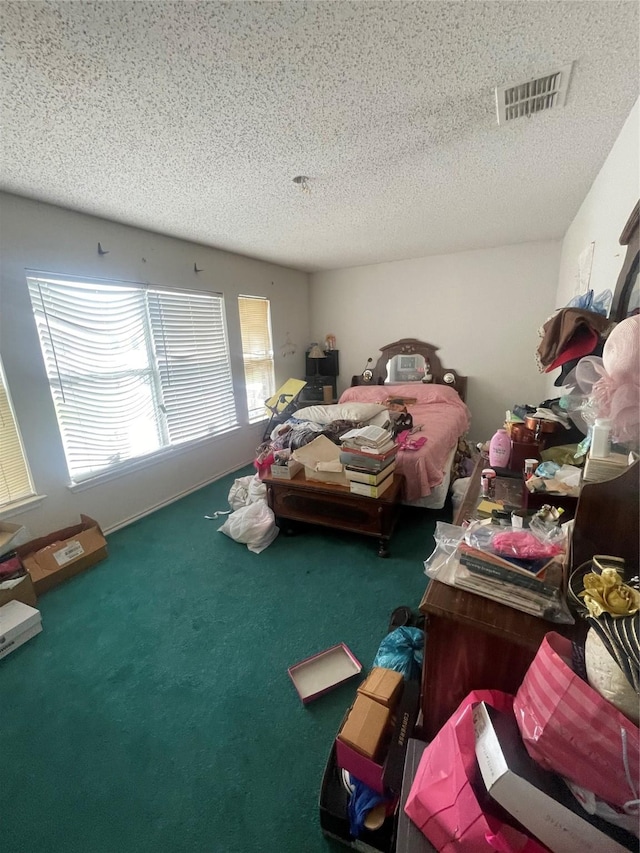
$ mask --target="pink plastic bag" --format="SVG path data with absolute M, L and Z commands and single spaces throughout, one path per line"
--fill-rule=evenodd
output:
M 514 710 L 523 741 L 531 757 L 544 767 L 557 773 L 584 787 L 606 802 L 621 807 L 636 799 L 639 774 L 639 730 L 635 725 L 570 669 L 572 642 L 551 631 L 545 637 L 515 697 Z
M 484 810 L 474 790 L 474 784 L 484 787 L 476 760 L 472 711 L 477 703 L 483 701 L 500 711 L 512 713 L 513 696 L 497 691 L 484 690 L 470 693 L 424 751 L 405 808 L 407 814 L 438 851 L 449 853 L 483 853 L 488 850 L 503 853 L 548 853 L 547 848 L 525 834 L 502 822 L 500 818 Z

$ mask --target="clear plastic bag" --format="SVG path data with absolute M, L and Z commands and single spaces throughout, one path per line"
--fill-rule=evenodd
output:
M 550 563 L 544 579 L 538 583 L 533 575 L 527 578 L 531 583 L 524 584 L 507 581 L 503 573 L 490 571 L 488 575 L 472 571 L 460 561 L 461 546 L 467 545 L 491 555 L 496 553 L 491 550 L 494 537 L 506 531 L 488 522 L 477 522 L 465 528 L 438 521 L 434 536 L 435 548 L 424 564 L 426 576 L 449 585 L 460 588 L 556 623 L 573 624 L 574 620 L 567 605 L 563 590 L 563 572 L 559 556 Z M 566 542 L 565 531 L 549 532 L 550 537 L 559 536 Z

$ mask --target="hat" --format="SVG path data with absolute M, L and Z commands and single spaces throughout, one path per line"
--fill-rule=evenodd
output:
M 575 387 L 576 384 L 575 377 L 569 378 L 571 373 L 578 364 L 583 356 L 581 356 L 562 363 L 561 372 L 554 382 L 554 386 L 558 387 L 562 387 L 566 385 L 571 385 Z M 603 351 L 604 344 L 604 340 L 601 338 L 589 355 L 596 356 L 601 356 Z
M 566 344 L 549 366 L 545 367 L 545 372 L 549 372 L 571 361 L 576 361 L 583 357 L 592 353 L 597 345 L 599 338 L 598 333 L 594 330 L 586 326 L 579 326 Z
M 622 321 L 613 329 L 604 345 L 602 355 L 602 366 L 605 374 L 593 385 L 592 396 L 601 416 L 608 417 L 612 420 L 612 435 L 619 443 L 637 446 L 640 441 L 640 315 L 634 315 Z

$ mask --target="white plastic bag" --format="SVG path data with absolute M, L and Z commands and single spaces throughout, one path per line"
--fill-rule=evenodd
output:
M 275 523 L 275 517 L 265 500 L 259 500 L 239 508 L 229 516 L 219 530 L 234 540 L 247 545 L 249 550 L 258 554 L 270 545 L 277 536 L 279 531 Z
M 249 488 L 250 484 L 253 479 L 253 475 L 248 475 L 235 480 L 231 487 L 228 497 L 229 504 L 233 510 L 237 510 L 245 506 L 250 503 L 249 496 Z

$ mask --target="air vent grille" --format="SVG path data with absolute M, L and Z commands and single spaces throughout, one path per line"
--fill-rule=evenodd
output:
M 520 84 L 497 87 L 495 91 L 498 120 L 499 125 L 522 117 L 526 117 L 564 105 L 565 101 L 572 64 L 568 64 L 556 71 Z

